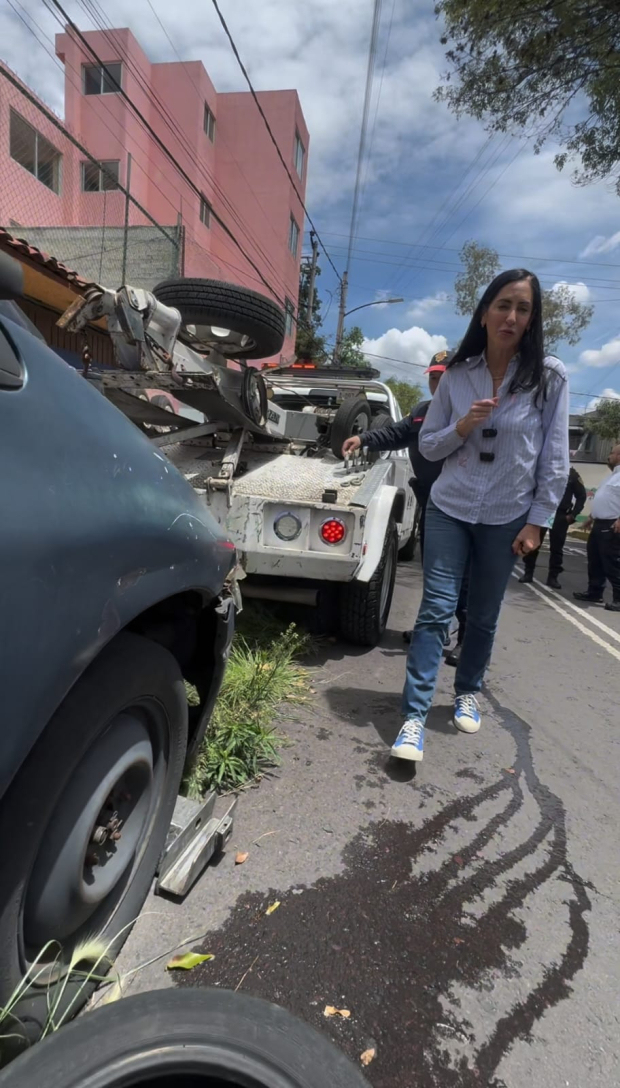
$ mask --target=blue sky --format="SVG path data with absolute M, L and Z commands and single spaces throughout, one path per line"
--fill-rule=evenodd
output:
M 367 309 L 354 316 L 363 327 L 369 351 L 384 375 L 420 379 L 425 359 L 441 346 L 457 343 L 467 322 L 455 314 L 451 297 L 461 244 L 470 238 L 498 249 L 504 268 L 522 264 L 539 274 L 544 287 L 565 281 L 596 306 L 592 323 L 575 349 L 562 344 L 558 353 L 570 369 L 573 411 L 590 403 L 593 394 L 620 395 L 620 201 L 609 183 L 577 188 L 571 181 L 571 168 L 560 174 L 553 165 L 554 148 L 548 145 L 537 157 L 528 142 L 508 136 L 489 139 L 482 126 L 469 119 L 457 120 L 431 97 L 445 67 L 440 27 L 427 0 L 384 0 L 370 128 L 370 153 L 365 170 L 358 239 L 350 272 L 349 308 L 386 295 L 404 296 L 404 304 Z M 297 88 L 311 135 L 307 205 L 338 270 L 344 269 L 373 0 L 265 0 L 250 4 L 221 0 L 221 6 L 257 89 Z M 245 89 L 242 78 L 209 0 L 187 0 L 175 6 L 155 0 L 100 0 L 99 6 L 112 26 L 130 26 L 153 61 L 176 60 L 171 44 L 153 16 L 154 7 L 182 59 L 202 59 L 218 90 Z M 58 26 L 39 0 L 12 0 L 0 10 L 1 57 L 61 114 L 63 79 L 61 68 L 36 43 L 19 17 L 36 19 L 38 33 L 49 49 Z M 327 333 L 333 336 L 337 306 L 335 276 L 323 258 L 320 281 Z M 66 0 L 67 10 L 83 30 L 94 26 L 81 0 Z M 402 362 L 378 360 L 383 355 Z

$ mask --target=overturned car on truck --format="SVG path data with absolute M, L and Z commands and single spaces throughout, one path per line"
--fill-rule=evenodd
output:
M 239 554 L 242 595 L 311 605 L 317 608 L 321 629 L 337 631 L 351 643 L 373 647 L 385 631 L 393 592 L 398 558 L 411 558 L 414 542 L 415 499 L 410 484 L 410 467 L 406 451 L 342 458 L 344 439 L 401 418 L 402 413 L 391 389 L 369 368 L 318 368 L 304 364 L 258 368 L 247 362 L 277 354 L 284 339 L 284 313 L 277 303 L 249 289 L 213 280 L 179 279 L 162 282 L 152 293 L 124 285 L 118 292 L 96 287 L 71 307 L 59 322 L 68 330 L 85 330 L 90 322 L 105 318 L 119 367 L 94 378 L 103 393 L 139 426 L 194 487 L 205 507 L 235 543 Z M 145 399 L 146 390 L 156 388 L 204 417 L 202 423 L 161 409 L 155 399 Z

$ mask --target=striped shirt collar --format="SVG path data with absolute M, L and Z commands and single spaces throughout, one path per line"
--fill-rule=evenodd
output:
M 467 360 L 467 366 L 470 370 L 479 366 L 483 363 L 487 366 L 486 353 L 483 351 L 480 355 L 472 357 Z M 511 360 L 507 369 L 507 371 L 515 368 L 518 362 L 518 355 L 516 354 Z

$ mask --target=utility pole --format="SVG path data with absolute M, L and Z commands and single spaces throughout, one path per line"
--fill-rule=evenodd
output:
M 121 284 L 125 286 L 127 278 L 128 235 L 130 212 L 130 194 L 131 174 L 132 156 L 128 152 L 127 160 L 126 192 L 124 226 L 122 255 Z
M 348 269 L 343 272 L 340 288 L 340 296 L 338 318 L 336 337 L 333 355 L 333 361 L 334 365 L 338 362 L 343 338 L 345 314 L 347 301 L 348 281 Z
M 311 230 L 310 235 L 310 239 L 312 247 L 312 255 L 310 267 L 308 289 L 308 296 L 306 314 L 307 323 L 311 325 L 313 321 L 313 316 L 314 296 L 316 273 L 319 249 L 318 243 L 315 232 Z

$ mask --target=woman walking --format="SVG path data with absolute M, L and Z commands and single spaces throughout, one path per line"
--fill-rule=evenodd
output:
M 463 732 L 476 733 L 482 724 L 477 698 L 491 653 L 502 600 L 517 556 L 525 556 L 540 545 L 541 531 L 561 500 L 569 473 L 568 432 L 568 387 L 564 366 L 558 359 L 544 356 L 540 285 L 536 276 L 521 268 L 500 273 L 486 289 L 462 342 L 441 381 L 420 432 L 420 451 L 427 460 L 445 459 L 444 467 L 431 492 L 426 515 L 423 596 L 409 649 L 403 700 L 404 724 L 391 750 L 394 757 L 411 760 L 423 759 L 424 723 L 432 703 L 446 629 L 455 611 L 462 579 L 468 568 L 470 576 L 466 630 L 455 678 L 454 725 Z

